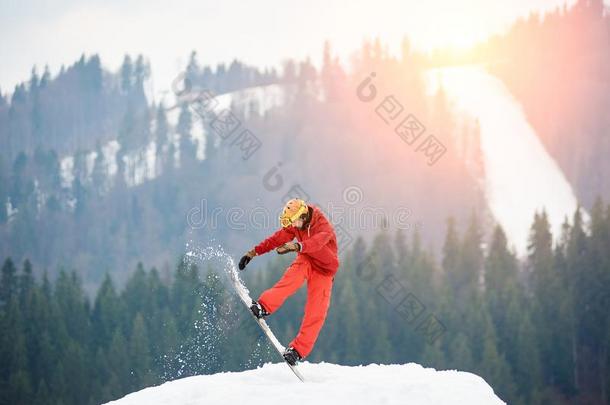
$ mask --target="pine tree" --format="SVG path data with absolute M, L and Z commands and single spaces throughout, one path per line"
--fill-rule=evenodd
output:
M 457 336 L 450 341 L 448 353 L 449 361 L 446 365 L 450 368 L 463 371 L 473 371 L 475 367 L 474 357 L 471 349 L 469 340 L 465 334 L 460 331 Z
M 589 389 L 595 393 L 596 397 L 603 398 L 607 396 L 607 381 L 609 377 L 607 362 L 610 347 L 610 343 L 607 339 L 608 324 L 610 320 L 608 313 L 610 301 L 610 255 L 608 251 L 610 244 L 610 230 L 601 199 L 597 199 L 591 211 L 591 232 L 588 242 L 587 256 L 588 262 L 587 268 L 581 269 L 580 281 L 586 295 L 581 301 L 584 305 L 581 309 L 580 314 L 583 351 L 587 356 L 585 360 L 590 373 L 595 376 L 592 381 L 588 381 Z
M 131 378 L 130 379 L 129 355 L 127 342 L 120 328 L 116 328 L 113 332 L 112 338 L 106 355 L 108 362 L 108 369 L 111 370 L 111 376 L 108 382 L 109 393 L 113 398 L 117 398 L 126 394 L 127 393 L 132 391 Z
M 514 366 L 515 380 L 520 392 L 524 398 L 529 398 L 527 404 L 534 404 L 533 400 L 537 391 L 543 389 L 542 378 L 542 363 L 534 326 L 531 321 L 528 311 L 527 310 L 522 314 L 521 323 L 518 329 L 515 345 L 518 349 L 516 362 Z
M 517 388 L 513 379 L 511 369 L 504 356 L 498 350 L 496 333 L 490 316 L 483 310 L 482 322 L 478 330 L 482 335 L 482 349 L 477 369 L 477 373 L 485 379 L 493 388 L 500 398 L 510 403 L 516 403 L 523 400 L 517 394 Z
M 334 343 L 330 347 L 330 351 L 337 351 L 342 360 L 345 364 L 352 365 L 357 365 L 360 358 L 359 353 L 362 349 L 362 331 L 359 313 L 359 301 L 355 290 L 353 273 L 349 270 L 353 269 L 353 258 L 350 259 L 343 268 L 344 271 L 337 274 L 335 284 L 343 286 L 339 289 L 334 289 L 331 299 L 341 303 L 341 306 L 334 306 L 329 317 L 334 315 L 336 321 L 337 327 L 331 337 Z M 326 321 L 331 322 L 332 318 Z
M 443 247 L 442 264 L 442 277 L 441 284 L 442 288 L 441 293 L 444 298 L 444 303 L 448 304 L 446 314 L 453 315 L 456 311 L 451 310 L 455 302 L 455 298 L 457 293 L 461 287 L 463 277 L 459 274 L 460 270 L 460 261 L 461 249 L 458 232 L 455 228 L 455 222 L 453 218 L 447 219 L 447 229 Z M 452 318 L 456 318 L 454 315 Z
M 536 213 L 530 233 L 528 249 L 528 259 L 527 264 L 531 280 L 530 284 L 533 294 L 532 322 L 539 326 L 534 330 L 538 342 L 545 343 L 540 345 L 540 354 L 546 361 L 542 363 L 542 373 L 548 383 L 553 383 L 560 368 L 560 351 L 562 346 L 560 342 L 565 334 L 565 318 L 561 317 L 559 302 L 565 302 L 565 292 L 560 287 L 561 279 L 560 274 L 555 270 L 556 263 L 552 243 L 552 236 L 546 212 Z M 556 319 L 555 323 L 549 325 L 548 319 Z M 529 387 L 530 392 L 533 387 Z
M 512 322 L 506 316 L 509 305 L 513 302 L 519 305 L 520 295 L 518 291 L 521 287 L 518 283 L 517 258 L 508 250 L 506 237 L 501 227 L 497 226 L 494 232 L 490 248 L 485 261 L 485 299 L 498 336 L 498 346 L 501 352 L 505 353 L 512 347 L 514 347 L 514 337 L 516 333 L 517 324 Z
M 149 296 L 149 291 L 147 288 L 147 275 L 141 262 L 139 262 L 135 271 L 128 281 L 122 294 L 123 300 L 127 312 L 125 317 L 128 319 L 133 319 L 137 313 L 144 314 L 152 297 Z
M 148 334 L 144 319 L 140 312 L 134 317 L 131 335 L 129 342 L 129 362 L 131 369 L 131 386 L 136 390 L 150 385 L 155 382 L 154 378 L 151 372 L 151 361 Z
M 42 405 L 52 405 L 53 403 L 50 392 L 46 383 L 44 379 L 41 379 L 38 385 L 35 396 L 34 403 Z
M 149 78 L 150 74 L 150 67 L 142 55 L 138 55 L 135 65 L 133 74 L 133 78 L 135 86 L 139 92 L 143 91 L 144 82 Z
M 199 280 L 198 269 L 196 265 L 189 265 L 185 260 L 181 260 L 176 270 L 171 292 L 171 305 L 172 311 L 176 316 L 176 318 L 179 334 L 186 337 L 192 324 L 192 310 L 195 308 L 197 299 L 197 287 Z
M 572 293 L 570 297 L 573 301 L 574 310 L 579 312 L 575 318 L 573 334 L 573 343 L 575 346 L 573 352 L 574 360 L 574 385 L 577 390 L 584 389 L 583 384 L 586 384 L 586 379 L 581 378 L 587 359 L 582 357 L 582 349 L 585 337 L 582 332 L 582 316 L 580 312 L 587 305 L 588 293 L 586 286 L 587 275 L 582 273 L 589 272 L 585 269 L 589 266 L 588 257 L 588 250 L 587 235 L 584 233 L 582 215 L 579 207 L 575 213 L 573 219 L 573 224 L 571 228 L 566 249 L 566 265 L 567 269 L 566 273 L 567 281 L 572 287 Z
M 51 75 L 50 73 L 49 66 L 45 64 L 45 68 L 43 74 L 41 78 L 39 87 L 42 89 L 45 89 L 48 85 L 51 79 Z
M 169 140 L 169 127 L 165 110 L 163 103 L 161 103 L 157 109 L 156 116 L 155 139 L 157 143 L 157 148 L 158 154 L 162 150 L 162 146 L 166 144 Z
M 479 294 L 479 279 L 481 272 L 483 261 L 483 253 L 481 249 L 482 238 L 479 221 L 475 214 L 473 213 L 468 227 L 462 239 L 459 264 L 456 277 L 453 282 L 457 306 L 468 306 L 471 299 Z
M 545 370 L 545 379 L 549 379 L 559 387 L 560 392 L 570 397 L 576 393 L 576 363 L 577 359 L 576 352 L 577 341 L 576 337 L 577 325 L 577 316 L 574 301 L 575 287 L 571 276 L 567 257 L 571 228 L 566 219 L 562 226 L 562 233 L 554 250 L 554 266 L 557 270 L 558 290 L 562 297 L 557 306 L 558 317 L 552 326 L 557 342 L 557 348 L 553 357 L 547 360 L 554 361 L 557 365 L 550 377 Z M 544 367 L 546 371 L 546 361 Z
M 191 89 L 197 82 L 198 77 L 200 72 L 200 68 L 197 59 L 197 51 L 192 51 L 190 55 L 188 64 L 186 70 L 185 81 L 188 81 L 187 87 Z
M 26 341 L 24 321 L 17 296 L 13 296 L 9 301 L 4 320 L 5 333 L 0 336 L 1 341 L 0 348 L 0 360 L 2 360 L 0 367 L 0 380 L 4 381 L 8 381 L 8 393 L 6 394 L 10 403 L 27 405 L 31 403 L 33 394 L 32 382 L 28 370 L 28 357 Z
M 8 218 L 7 209 L 6 211 L 6 206 L 8 199 L 8 180 L 4 172 L 2 157 L 0 157 L 0 225 L 5 224 Z M 0 96 L 0 111 L 2 108 L 2 99 Z
M 150 296 L 148 306 L 145 311 L 151 321 L 149 324 L 149 334 L 151 345 L 151 356 L 154 358 L 159 358 L 165 353 L 162 344 L 162 338 L 166 329 L 161 321 L 162 317 L 163 311 L 169 307 L 169 292 L 167 286 L 162 283 L 157 270 L 154 268 L 147 274 L 146 287 Z
M 176 130 L 180 137 L 180 152 L 181 160 L 185 162 L 191 162 L 195 160 L 196 154 L 196 149 L 192 139 L 192 131 L 193 125 L 192 114 L 188 104 L 184 103 L 181 107 Z
M 0 281 L 0 304 L 5 305 L 15 296 L 17 295 L 17 282 L 16 269 L 11 259 L 7 258 L 4 263 L 2 269 L 2 273 Z
M 63 318 L 63 323 L 67 329 L 68 336 L 77 342 L 82 343 L 87 342 L 89 338 L 90 328 L 90 315 L 87 308 L 80 279 L 74 270 L 69 274 L 61 270 L 55 286 L 54 297 L 60 313 Z
M 133 86 L 133 64 L 130 55 L 125 55 L 121 69 L 121 90 L 125 93 L 129 93 Z
M 162 353 L 161 364 L 163 371 L 163 380 L 166 381 L 175 377 L 172 361 L 177 354 L 182 339 L 179 333 L 177 323 L 173 313 L 167 306 L 162 312 L 160 317 L 163 328 L 161 329 L 161 333 L 158 339 L 159 345 L 158 351 Z
M 67 391 L 67 396 L 63 398 L 67 403 L 76 404 L 83 404 L 87 402 L 89 396 L 90 386 L 90 380 L 96 371 L 89 369 L 89 364 L 88 357 L 85 351 L 85 347 L 79 342 L 73 339 L 69 339 L 65 344 L 61 353 L 62 361 L 64 366 L 65 378 L 70 385 Z
M 26 301 L 30 300 L 34 284 L 34 279 L 32 273 L 32 266 L 29 260 L 27 258 L 24 262 L 22 274 L 18 278 L 20 301 L 23 308 L 27 305 Z
M 443 247 L 442 267 L 445 273 L 449 274 L 451 279 L 456 277 L 452 274 L 458 273 L 459 260 L 460 254 L 459 237 L 455 228 L 455 221 L 452 217 L 447 220 L 447 228 L 445 240 Z
M 426 344 L 420 361 L 422 365 L 426 367 L 431 367 L 440 370 L 446 368 L 446 359 L 439 340 L 438 340 L 431 344 Z
M 138 109 L 134 101 L 128 100 L 127 107 L 120 125 L 117 139 L 121 146 L 121 148 L 117 156 L 117 160 L 120 166 L 124 164 L 123 157 L 127 151 L 134 149 L 137 145 Z
M 98 291 L 95 299 L 92 316 L 92 329 L 95 345 L 94 347 L 107 347 L 118 327 L 123 324 L 122 316 L 123 310 L 123 306 L 119 299 L 119 297 L 115 290 L 113 282 L 109 274 L 107 274 Z

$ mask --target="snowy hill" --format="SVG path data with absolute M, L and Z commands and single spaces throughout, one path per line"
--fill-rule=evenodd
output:
M 533 216 L 544 208 L 555 235 L 561 235 L 565 219 L 571 217 L 579 205 L 572 187 L 557 163 L 545 148 L 518 101 L 510 93 L 503 82 L 479 66 L 462 66 L 430 70 L 426 81 L 433 95 L 441 86 L 462 119 L 466 117 L 475 118 L 480 130 L 480 149 L 483 166 L 483 185 L 488 206 L 494 218 L 502 227 L 516 251 L 522 257 L 527 254 L 527 243 Z M 515 164 L 515 156 L 519 156 L 519 164 Z
M 372 365 L 352 367 L 325 363 L 314 364 L 306 362 L 299 366 L 308 382 L 302 384 L 283 363 L 268 363 L 257 369 L 240 372 L 230 372 L 184 378 L 130 394 L 121 399 L 107 403 L 115 405 L 162 405 L 262 403 L 266 405 L 309 404 L 407 404 L 411 405 L 450 404 L 487 405 L 504 404 L 482 378 L 470 373 L 454 371 L 438 371 L 412 363 L 404 365 Z

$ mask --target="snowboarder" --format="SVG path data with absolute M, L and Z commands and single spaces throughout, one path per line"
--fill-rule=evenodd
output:
M 281 229 L 246 253 L 239 262 L 239 269 L 243 271 L 253 257 L 264 254 L 275 248 L 278 255 L 297 251 L 297 257 L 276 284 L 261 294 L 258 300 L 253 301 L 250 309 L 257 318 L 268 316 L 277 310 L 287 298 L 296 292 L 307 279 L 307 297 L 304 316 L 298 334 L 289 344 L 283 355 L 286 361 L 292 365 L 308 356 L 313 348 L 326 317 L 330 302 L 334 276 L 338 269 L 337 242 L 334 229 L 319 208 L 300 199 L 292 199 L 286 203 L 280 218 Z

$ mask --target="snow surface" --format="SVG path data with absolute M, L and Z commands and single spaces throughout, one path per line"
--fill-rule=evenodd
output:
M 136 186 L 141 184 L 148 180 L 152 180 L 157 177 L 156 168 L 156 155 L 157 147 L 155 141 L 151 141 L 146 145 L 133 152 L 122 157 L 125 164 L 125 182 L 130 187 Z
M 555 161 L 548 153 L 527 119 L 521 106 L 501 81 L 478 66 L 466 66 L 434 69 L 427 74 L 428 86 L 434 93 L 440 85 L 459 112 L 475 118 L 479 121 L 481 149 L 485 173 L 484 183 L 487 203 L 495 219 L 503 228 L 518 254 L 522 256 L 527 253 L 527 243 L 530 229 L 536 211 L 546 210 L 554 237 L 561 235 L 561 226 L 566 217 L 571 218 L 577 207 L 578 203 L 570 184 Z
M 246 118 L 249 118 L 254 112 L 260 115 L 264 115 L 272 108 L 282 105 L 286 103 L 286 96 L 284 86 L 277 84 L 270 84 L 272 85 L 259 86 L 247 88 L 241 90 L 220 95 L 215 98 L 217 103 L 213 105 L 213 110 L 217 113 L 225 109 L 230 109 L 233 107 L 243 111 Z
M 60 160 L 60 168 L 61 186 L 64 188 L 71 188 L 74 178 L 73 170 L 74 166 L 74 157 L 70 155 L 65 157 Z
M 310 404 L 389 404 L 430 405 L 453 404 L 476 405 L 504 404 L 482 378 L 470 373 L 454 371 L 438 371 L 412 363 L 401 365 L 382 365 L 374 364 L 352 367 L 326 363 L 311 363 L 305 362 L 299 366 L 308 381 L 302 384 L 283 363 L 268 363 L 256 369 L 239 372 L 229 372 L 189 377 L 165 383 L 159 386 L 144 389 L 107 404 L 118 405 L 155 405 L 234 404 L 263 403 L 267 405 Z
M 118 171 L 118 167 L 116 159 L 116 155 L 120 149 L 120 143 L 116 140 L 112 140 L 106 144 L 102 147 L 102 151 L 104 158 L 104 164 L 107 169 L 107 173 L 110 178 L 114 177 Z

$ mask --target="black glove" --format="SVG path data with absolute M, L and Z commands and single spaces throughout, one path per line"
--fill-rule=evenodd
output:
M 294 251 L 296 252 L 300 251 L 301 246 L 300 243 L 289 242 L 281 246 L 276 249 L 276 252 L 281 255 L 290 252 Z
M 239 270 L 245 270 L 245 269 L 248 264 L 256 254 L 255 250 L 253 249 L 252 249 L 243 256 L 242 257 L 239 262 L 238 266 Z

